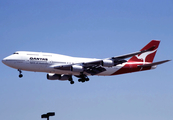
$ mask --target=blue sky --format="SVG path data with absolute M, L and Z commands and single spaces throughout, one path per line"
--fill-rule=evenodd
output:
M 161 40 L 159 48 L 154 61 L 169 59 L 173 58 L 172 52 L 173 38 L 173 0 L 129 0 L 90 0 L 86 1 L 76 0 L 72 1 L 68 0 L 59 1 L 49 0 L 33 0 L 27 1 L 17 0 L 13 1 L 7 0 L 4 1 L 0 0 L 0 49 L 1 47 L 0 58 L 2 59 L 16 51 L 30 51 L 49 52 L 75 56 L 94 58 L 105 58 L 133 52 L 140 50 L 145 45 L 153 39 Z M 157 69 L 149 71 L 106 77 L 91 76 L 90 81 L 83 84 L 77 82 L 77 78 L 74 78 L 75 84 L 70 86 L 69 82 L 55 81 L 48 81 L 46 78 L 46 73 L 29 72 L 23 71 L 24 76 L 22 79 L 18 78 L 18 71 L 8 67 L 1 63 L 0 66 L 1 75 L 0 82 L 0 113 L 1 119 L 8 120 L 39 120 L 41 114 L 51 111 L 55 112 L 56 116 L 49 119 L 54 120 L 106 120 L 104 119 L 113 120 L 117 119 L 122 120 L 151 120 L 155 119 L 160 120 L 172 120 L 173 116 L 172 112 L 173 110 L 173 73 L 172 75 L 173 67 L 171 62 L 160 65 Z

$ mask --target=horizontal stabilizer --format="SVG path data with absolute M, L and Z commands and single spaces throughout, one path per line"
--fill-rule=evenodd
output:
M 156 62 L 149 64 L 140 65 L 137 67 L 149 67 L 157 65 L 162 64 L 171 60 L 165 60 L 163 61 Z

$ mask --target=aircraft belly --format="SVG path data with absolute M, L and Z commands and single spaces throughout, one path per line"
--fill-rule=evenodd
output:
M 52 70 L 49 72 L 59 74 L 72 75 L 80 75 L 82 73 L 78 72 L 67 71 L 61 70 L 54 70 L 56 69 Z
M 37 63 L 33 63 L 32 61 L 32 63 L 29 61 L 25 61 L 25 62 L 18 64 L 16 69 L 19 69 L 27 71 L 43 72 L 48 72 L 49 69 L 47 68 L 47 64 L 38 63 L 37 61 Z

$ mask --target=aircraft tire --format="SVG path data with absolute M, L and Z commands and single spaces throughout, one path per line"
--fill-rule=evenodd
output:
M 78 82 L 81 82 L 83 80 L 79 79 L 78 78 Z
M 85 79 L 84 79 L 81 80 L 83 84 L 85 81 Z
M 88 79 L 87 77 L 85 81 L 89 81 L 89 77 Z
M 74 81 L 70 81 L 70 84 L 74 84 Z
M 21 74 L 20 73 L 19 78 L 22 78 L 24 76 Z

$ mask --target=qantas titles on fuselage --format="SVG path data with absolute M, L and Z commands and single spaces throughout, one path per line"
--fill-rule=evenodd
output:
M 39 60 L 44 61 L 48 61 L 48 58 L 40 58 L 30 57 L 30 60 Z
M 157 51 L 160 41 L 158 40 L 152 40 L 152 41 L 148 43 L 145 47 L 143 47 L 140 51 L 132 53 L 109 58 L 105 59 L 101 59 L 83 58 L 67 56 L 58 54 L 39 52 L 18 51 L 2 60 L 3 63 L 8 66 L 17 69 L 19 72 L 19 77 L 22 77 L 22 70 L 29 71 L 41 72 L 45 72 L 49 74 L 47 74 L 47 79 L 52 80 L 69 80 L 72 85 L 74 82 L 72 76 L 79 77 L 78 81 L 81 82 L 89 81 L 88 75 L 92 75 L 107 76 L 135 72 L 153 69 L 158 65 L 169 61 L 171 60 L 166 60 L 157 62 L 153 62 L 153 60 Z M 132 57 L 128 60 L 125 60 L 130 57 Z

